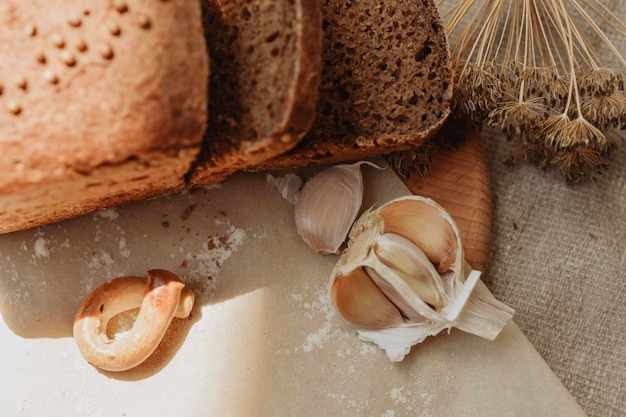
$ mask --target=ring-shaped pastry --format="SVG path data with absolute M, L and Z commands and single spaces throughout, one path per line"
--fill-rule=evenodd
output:
M 74 339 L 83 357 L 94 366 L 100 369 L 111 371 L 123 371 L 135 367 L 144 361 L 154 352 L 161 341 L 174 317 L 184 318 L 189 316 L 194 302 L 194 294 L 174 273 L 156 268 L 147 272 L 147 278 L 132 276 L 116 278 L 96 288 L 81 304 L 75 316 L 73 330 Z M 107 335 L 106 330 L 110 319 L 121 313 L 139 307 L 140 309 L 132 328 L 120 339 L 110 339 Z

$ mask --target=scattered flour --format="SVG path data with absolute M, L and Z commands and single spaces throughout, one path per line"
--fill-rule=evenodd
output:
M 407 403 L 408 399 L 404 392 L 404 388 L 393 388 L 390 393 L 390 395 L 393 401 L 397 404 L 401 404 Z
M 42 236 L 41 236 L 36 239 L 34 246 L 34 250 L 36 258 L 47 258 L 51 255 L 50 254 L 49 240 L 48 240 Z
M 349 398 L 344 394 L 340 393 L 330 393 L 326 395 L 330 399 L 334 400 L 341 405 L 345 407 L 350 411 L 349 415 L 361 415 L 367 411 L 370 407 L 370 399 L 359 399 L 357 400 Z
M 361 356 L 365 357 L 373 354 L 377 354 L 380 352 L 379 351 L 373 344 L 365 342 L 361 344 L 360 352 L 359 352 Z
M 196 248 L 185 255 L 189 270 L 189 274 L 192 279 L 201 280 L 210 292 L 215 285 L 215 281 L 223 264 L 230 258 L 232 254 L 240 248 L 248 237 L 245 230 L 234 226 L 226 219 L 215 219 L 216 224 L 226 226 L 225 232 L 216 235 L 209 238 L 208 242 L 203 242 L 201 248 Z
M 119 241 L 120 255 L 126 258 L 128 258 L 131 254 L 131 250 L 125 245 L 127 245 L 126 238 L 122 237 L 121 237 Z
M 313 301 L 304 301 L 305 297 L 301 295 L 293 295 L 292 298 L 299 301 L 304 312 L 304 317 L 309 320 L 313 320 L 322 315 L 324 321 L 321 326 L 315 331 L 308 334 L 305 342 L 299 347 L 305 352 L 310 352 L 316 349 L 322 348 L 335 334 L 332 321 L 334 316 L 334 310 L 330 302 L 327 291 L 327 287 L 324 285 L 315 289 L 313 293 Z
M 109 253 L 105 251 L 90 254 L 90 257 L 87 264 L 90 269 L 96 269 L 112 265 L 115 262 L 113 258 Z
M 310 352 L 317 348 L 323 347 L 325 343 L 329 340 L 332 328 L 332 324 L 329 322 L 325 322 L 321 328 L 314 332 L 308 334 L 305 342 L 302 346 L 302 350 L 305 352 Z

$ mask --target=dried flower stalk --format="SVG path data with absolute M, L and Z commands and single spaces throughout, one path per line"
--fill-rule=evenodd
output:
M 626 25 L 599 0 L 460 0 L 446 12 L 443 0 L 440 5 L 450 39 L 456 82 L 452 105 L 454 114 L 499 128 L 509 137 L 521 139 L 522 145 L 512 153 L 511 159 L 534 159 L 557 168 L 569 179 L 575 181 L 601 173 L 606 166 L 606 157 L 619 141 L 619 130 L 626 130 L 626 95 L 624 88 L 626 61 L 599 26 L 610 29 L 626 37 Z M 609 52 L 609 59 L 603 63 L 596 45 L 601 46 Z

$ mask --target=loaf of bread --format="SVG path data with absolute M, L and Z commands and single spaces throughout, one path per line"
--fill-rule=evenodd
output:
M 107 0 L 92 2 L 85 0 L 5 0 L 0 6 L 0 141 L 0 234 L 32 227 L 92 212 L 103 208 L 222 180 L 235 171 L 283 168 L 361 158 L 416 147 L 437 130 L 447 117 L 452 84 L 446 38 L 433 0 L 383 2 L 323 0 Z
M 197 155 L 206 128 L 209 64 L 202 29 L 200 7 L 195 1 L 115 0 L 92 1 L 86 0 L 3 0 L 0 4 L 0 151 L 0 232 L 22 229 L 83 214 L 100 208 L 167 193 L 184 187 L 184 176 Z

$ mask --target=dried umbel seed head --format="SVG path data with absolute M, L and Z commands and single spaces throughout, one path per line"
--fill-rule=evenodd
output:
M 337 253 L 340 247 L 345 240 L 358 214 L 362 203 L 363 193 L 363 180 L 360 168 L 361 164 L 375 165 L 368 162 L 358 162 L 353 164 L 332 166 L 321 171 L 306 182 L 299 193 L 295 207 L 295 220 L 297 232 L 311 248 L 318 252 L 327 253 Z
M 453 220 L 447 212 L 432 200 L 416 196 L 406 196 L 391 201 L 376 209 L 365 212 L 354 226 L 348 244 L 331 274 L 330 283 L 330 298 L 338 313 L 348 322 L 355 326 L 362 338 L 377 343 L 393 361 L 401 360 L 413 344 L 421 342 L 427 337 L 453 327 L 488 339 L 493 340 L 514 313 L 511 309 L 498 301 L 488 292 L 479 295 L 473 291 L 480 277 L 480 272 L 471 270 L 464 260 L 459 232 Z
M 607 136 L 612 135 L 626 112 L 626 102 L 620 98 L 625 94 L 626 64 L 623 49 L 613 43 L 604 31 L 612 30 L 621 35 L 626 34 L 626 25 L 599 0 L 590 2 L 537 0 L 498 0 L 476 3 L 471 0 L 439 3 L 450 41 L 452 64 L 457 75 L 451 106 L 454 115 L 467 117 L 480 125 L 484 122 L 501 129 L 509 139 L 518 138 L 522 143 L 515 153 L 548 166 L 555 166 L 570 180 L 595 177 L 605 169 L 607 156 L 621 141 L 612 142 Z

